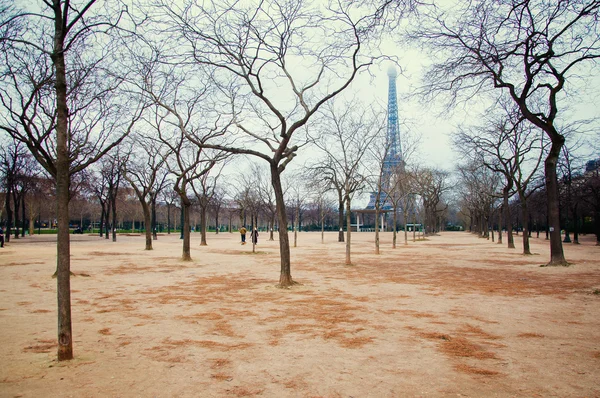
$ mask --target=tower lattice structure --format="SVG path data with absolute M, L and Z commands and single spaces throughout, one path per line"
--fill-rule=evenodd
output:
M 399 126 L 396 84 L 397 73 L 395 68 L 391 66 L 388 71 L 389 84 L 388 85 L 388 107 L 387 112 L 388 116 L 387 127 L 387 135 L 386 139 L 388 147 L 384 161 L 384 184 L 389 182 L 389 176 L 403 166 L 402 151 L 401 146 Z
M 401 145 L 399 126 L 397 96 L 396 84 L 397 74 L 396 68 L 391 65 L 387 72 L 388 78 L 388 101 L 387 116 L 388 114 L 387 127 L 386 144 L 387 148 L 385 157 L 383 163 L 382 190 L 379 194 L 379 201 L 381 204 L 380 208 L 387 210 L 391 209 L 392 205 L 388 199 L 386 193 L 389 189 L 391 177 L 396 173 L 404 168 Z M 374 209 L 377 198 L 377 193 L 371 193 L 370 200 L 366 209 Z

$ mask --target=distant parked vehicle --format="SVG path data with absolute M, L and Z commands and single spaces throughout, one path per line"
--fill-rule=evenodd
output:
M 75 234 L 83 234 L 83 231 L 81 227 L 76 227 L 78 228 L 74 229 L 72 233 Z

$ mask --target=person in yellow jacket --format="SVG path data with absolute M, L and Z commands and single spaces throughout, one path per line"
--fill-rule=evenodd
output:
M 246 235 L 247 231 L 245 227 L 243 226 L 242 226 L 239 231 L 241 235 L 241 243 L 242 245 L 246 244 Z

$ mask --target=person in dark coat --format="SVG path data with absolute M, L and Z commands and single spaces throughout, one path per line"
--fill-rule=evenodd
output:
M 4 236 L 4 232 L 1 226 L 0 229 L 0 247 L 4 248 L 4 241 L 5 243 Z
M 255 227 L 251 234 L 252 242 L 255 244 L 259 243 L 258 242 L 258 232 L 256 228 Z

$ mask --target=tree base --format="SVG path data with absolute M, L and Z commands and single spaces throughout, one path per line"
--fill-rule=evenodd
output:
M 291 278 L 286 278 L 284 281 L 280 280 L 280 282 L 276 285 L 274 285 L 278 288 L 283 289 L 289 289 L 293 286 L 297 285 L 301 285 L 300 283 L 293 280 Z
M 73 360 L 74 358 L 72 350 L 65 350 L 63 351 L 59 349 L 57 357 L 58 361 L 62 361 Z
M 562 261 L 550 261 L 549 263 L 540 265 L 540 267 L 556 267 L 560 266 L 567 267 L 573 264 L 569 263 L 565 260 Z

